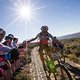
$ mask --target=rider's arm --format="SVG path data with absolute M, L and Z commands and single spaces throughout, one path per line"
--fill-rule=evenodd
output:
M 53 41 L 54 39 L 54 38 L 49 32 L 48 35 Z
M 31 39 L 32 40 L 27 41 L 30 42 L 36 40 L 40 35 L 41 34 L 37 34 L 37 36 L 36 37 Z

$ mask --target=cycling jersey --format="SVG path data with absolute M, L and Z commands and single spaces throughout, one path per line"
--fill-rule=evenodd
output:
M 43 44 L 48 44 L 48 41 L 50 37 L 53 41 L 53 37 L 50 33 L 46 32 L 46 33 L 41 32 L 35 37 L 40 39 L 40 43 Z

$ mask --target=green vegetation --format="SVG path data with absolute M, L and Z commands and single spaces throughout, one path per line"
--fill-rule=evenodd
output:
M 65 55 L 67 55 L 67 57 L 69 60 L 74 62 L 80 64 L 80 38 L 74 38 L 72 39 L 68 39 L 62 40 L 60 41 L 64 44 L 65 48 Z

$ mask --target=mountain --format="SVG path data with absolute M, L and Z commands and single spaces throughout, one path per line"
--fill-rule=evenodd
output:
M 62 36 L 58 37 L 58 39 L 65 39 L 76 38 L 80 38 L 80 32 L 76 33 L 75 33 Z

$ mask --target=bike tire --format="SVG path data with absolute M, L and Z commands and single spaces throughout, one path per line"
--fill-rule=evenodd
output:
M 66 73 L 66 74 L 68 78 L 68 80 L 73 80 L 70 73 L 69 72 L 63 65 L 57 64 L 56 66 L 56 70 L 59 68 Z M 58 79 L 57 78 L 59 76 L 56 75 L 55 74 L 56 78 L 55 80 L 60 80 Z M 64 79 L 59 79 L 62 80 L 66 80 Z M 62 74 L 62 76 L 63 76 L 63 75 Z

